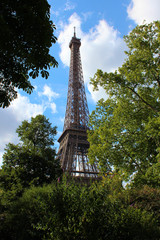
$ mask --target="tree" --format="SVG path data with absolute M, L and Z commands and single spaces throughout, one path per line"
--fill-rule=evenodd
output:
M 35 118 L 31 117 L 31 122 L 26 121 L 26 120 L 22 122 L 22 124 L 17 128 L 16 132 L 17 132 L 20 139 L 23 143 L 23 145 L 29 147 L 33 150 L 37 152 L 41 151 L 41 154 L 43 154 L 43 151 L 53 146 L 54 146 L 54 142 L 56 133 L 56 127 L 52 127 L 51 124 L 47 118 L 43 115 L 37 115 Z
M 96 90 L 100 84 L 109 96 L 106 102 L 102 99 L 99 101 L 95 111 L 93 111 L 90 119 L 90 123 L 94 131 L 90 131 L 89 134 L 90 147 L 89 154 L 91 161 L 98 160 L 102 170 L 112 169 L 112 167 L 123 172 L 129 176 L 135 173 L 144 174 L 147 168 L 150 167 L 159 160 L 160 140 L 160 69 L 160 59 L 159 55 L 160 49 L 160 23 L 159 21 L 139 26 L 132 30 L 130 34 L 124 38 L 129 50 L 126 52 L 127 58 L 122 66 L 118 70 L 113 73 L 106 73 L 98 69 L 91 82 Z
M 11 193 L 12 197 L 17 196 L 17 192 L 21 194 L 25 189 L 31 185 L 39 186 L 45 183 L 50 183 L 61 175 L 61 171 L 59 163 L 59 160 L 56 159 L 56 153 L 53 147 L 54 143 L 54 138 L 56 134 L 56 127 L 52 127 L 48 120 L 44 115 L 37 115 L 35 118 L 31 117 L 31 122 L 25 121 L 22 122 L 21 126 L 18 127 L 17 132 L 19 137 L 22 142 L 16 145 L 9 143 L 6 148 L 3 157 L 3 163 L 2 168 L 0 172 L 0 185 L 4 191 L 9 191 L 9 195 Z
M 0 107 L 5 107 L 9 106 L 10 102 L 17 97 L 17 88 L 22 89 L 30 94 L 34 88 L 31 84 L 29 77 L 36 78 L 40 73 L 42 77 L 47 79 L 49 74 L 48 68 L 57 66 L 57 62 L 54 57 L 50 55 L 49 50 L 52 44 L 56 42 L 56 38 L 54 35 L 55 26 L 50 19 L 50 6 L 46 0 L 39 0 L 35 1 L 29 0 L 21 0 L 23 1 L 15 0 L 1 0 L 0 5 L 0 19 L 1 25 L 0 30 L 1 34 L 0 45 Z

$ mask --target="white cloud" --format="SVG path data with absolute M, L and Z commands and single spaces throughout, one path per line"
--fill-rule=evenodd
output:
M 76 7 L 75 6 L 71 1 L 67 0 L 67 1 L 65 5 L 65 9 L 63 10 L 67 11 L 72 10 Z
M 105 20 L 101 20 L 95 27 L 91 29 L 89 33 L 84 36 L 82 40 L 82 47 L 81 51 L 82 57 L 82 63 L 84 72 L 85 80 L 87 83 L 89 81 L 90 77 L 94 77 L 93 76 L 97 70 L 97 69 L 101 69 L 104 71 L 110 72 L 115 70 L 120 66 L 122 65 L 124 58 L 124 50 L 126 46 L 122 38 L 119 37 L 119 35 L 118 31 L 108 24 Z
M 93 12 L 86 12 L 82 13 L 82 14 L 84 21 L 86 21 L 92 16 Z
M 18 98 L 13 101 L 10 106 L 6 109 L 4 109 L 0 108 L 0 117 L 1 115 L 0 122 L 0 166 L 2 162 L 2 156 L 4 152 L 5 145 L 9 143 L 10 142 L 17 144 L 18 142 L 18 137 L 16 133 L 17 128 L 23 120 L 28 120 L 32 117 L 34 117 L 39 114 L 43 114 L 45 109 L 45 106 L 37 104 L 33 104 L 30 102 L 28 97 L 22 96 L 18 93 Z
M 49 86 L 45 84 L 43 88 L 43 92 L 39 92 L 38 95 L 41 96 L 43 95 L 47 97 L 49 101 L 49 102 L 53 99 L 51 98 L 56 98 L 60 95 L 59 94 L 53 91 L 52 90 Z
M 105 100 L 107 100 L 108 96 L 106 93 L 106 91 L 100 86 L 98 86 L 99 91 L 98 89 L 98 91 L 93 91 L 93 86 L 90 84 L 88 84 L 88 89 L 91 94 L 93 101 L 96 102 L 102 98 Z
M 50 105 L 50 107 L 52 111 L 52 113 L 56 113 L 57 112 L 56 109 L 56 105 L 53 101 Z
M 84 79 L 86 83 L 90 83 L 89 82 L 90 77 L 93 77 L 97 70 L 97 69 L 101 69 L 108 72 L 116 70 L 120 66 L 122 65 L 125 56 L 124 51 L 126 46 L 122 38 L 119 37 L 119 32 L 111 26 L 104 20 L 98 21 L 100 22 L 87 33 L 84 33 L 81 28 L 82 21 L 78 15 L 75 13 L 69 18 L 68 23 L 62 23 L 62 30 L 58 38 L 59 43 L 61 48 L 60 57 L 65 66 L 69 66 L 70 62 L 70 55 L 69 42 L 73 35 L 73 27 L 76 26 L 76 36 L 81 39 L 81 49 L 82 66 L 84 75 Z M 104 90 L 100 89 L 99 93 L 92 91 L 91 85 L 88 89 L 91 93 L 93 100 L 96 101 L 103 95 L 104 98 Z
M 136 24 L 143 24 L 144 20 L 148 23 L 153 21 L 158 20 L 160 19 L 160 0 L 132 0 L 130 4 L 127 9 L 128 14 L 129 18 L 133 19 L 134 20 Z
M 36 115 L 41 114 L 44 112 L 45 108 L 43 105 L 37 104 L 32 104 L 29 99 L 29 98 L 25 96 L 20 96 L 22 95 L 18 94 L 18 98 L 14 100 L 11 104 L 11 105 L 7 110 L 15 116 L 16 116 L 16 120 L 20 122 L 24 120 L 25 119 L 27 120 L 31 118 L 31 117 L 35 117 Z
M 62 61 L 65 66 L 69 66 L 70 60 L 70 54 L 69 43 L 73 35 L 74 31 L 74 27 L 76 27 L 76 33 L 78 37 L 83 35 L 81 34 L 83 34 L 81 30 L 81 21 L 79 16 L 75 13 L 68 19 L 69 23 L 67 23 L 61 22 L 60 26 L 62 30 L 59 35 L 58 39 L 58 43 L 59 43 L 61 48 L 60 57 Z

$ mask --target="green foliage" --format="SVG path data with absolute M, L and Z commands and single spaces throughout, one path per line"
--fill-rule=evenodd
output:
M 156 221 L 151 214 L 137 208 L 123 204 L 115 198 L 111 199 L 109 196 L 113 188 L 111 180 L 106 180 L 101 183 L 95 183 L 88 187 L 84 185 L 80 187 L 77 183 L 63 181 L 59 183 L 41 187 L 33 187 L 25 192 L 22 197 L 13 203 L 5 217 L 1 222 L 0 226 L 2 239 L 18 239 L 16 240 L 24 239 L 46 239 L 63 240 L 65 239 L 102 240 L 108 239 L 113 240 L 118 239 L 129 240 L 127 239 L 136 240 L 140 239 L 147 240 L 158 240 L 159 232 Z M 119 187 L 119 181 L 115 180 L 114 185 L 115 187 L 117 182 Z M 105 181 L 109 181 L 109 183 L 105 185 Z M 7 232 L 3 231 L 7 228 Z
M 4 189 L 6 198 L 9 196 L 13 198 L 20 195 L 24 190 L 24 188 L 28 187 L 31 185 L 39 186 L 45 183 L 50 183 L 61 175 L 61 171 L 59 162 L 56 158 L 55 150 L 53 147 L 54 143 L 54 139 L 56 132 L 56 127 L 52 127 L 48 120 L 45 116 L 41 115 L 37 115 L 35 118 L 31 118 L 31 122 L 23 121 L 21 125 L 17 130 L 17 132 L 22 142 L 21 144 L 16 145 L 9 143 L 6 148 L 3 157 L 3 163 L 2 168 L 0 171 L 0 186 Z
M 157 220 L 158 225 L 160 226 L 160 210 L 159 212 L 160 206 L 160 189 L 158 188 L 149 187 L 148 185 L 143 185 L 145 186 L 141 186 L 141 188 L 133 188 L 129 189 L 129 201 L 131 206 L 135 208 L 146 210 L 148 212 L 153 214 L 153 215 Z
M 36 152 L 41 151 L 43 152 L 46 149 L 54 145 L 54 138 L 56 134 L 56 127 L 52 127 L 51 124 L 47 118 L 43 115 L 37 115 L 35 118 L 31 117 L 31 122 L 26 121 L 26 120 L 22 122 L 22 124 L 18 127 L 16 131 L 21 141 L 23 141 L 23 146 L 26 146 L 32 149 L 33 148 Z
M 56 38 L 54 35 L 55 26 L 50 19 L 50 6 L 47 0 L 38 0 L 34 1 L 30 0 L 21 0 L 23 1 L 15 0 L 14 1 L 8 0 L 1 0 L 0 5 L 1 12 L 0 13 L 0 19 L 1 25 L 0 30 L 1 34 L 0 45 L 0 107 L 5 107 L 9 106 L 10 102 L 17 97 L 17 92 L 16 88 L 21 89 L 25 91 L 30 94 L 34 88 L 29 80 L 29 76 L 33 78 L 38 77 L 40 73 L 42 77 L 47 79 L 49 74 L 48 68 L 57 66 L 57 62 L 54 57 L 50 55 L 49 50 L 52 45 L 56 42 Z
M 145 173 L 146 169 L 156 163 L 159 158 L 159 146 L 160 114 L 160 104 L 159 100 L 160 92 L 160 64 L 159 60 L 160 42 L 159 34 L 160 30 L 160 22 L 157 21 L 147 25 L 137 26 L 125 39 L 128 47 L 127 58 L 122 66 L 114 73 L 103 73 L 102 70 L 98 70 L 91 82 L 96 90 L 100 84 L 105 90 L 109 97 L 105 102 L 102 98 L 98 103 L 96 110 L 92 112 L 90 119 L 90 123 L 94 130 L 89 132 L 89 138 L 90 145 L 89 156 L 92 161 L 98 161 L 102 171 L 110 171 L 114 166 L 114 169 L 123 171 L 126 178 L 136 172 L 143 174 Z
M 134 178 L 132 182 L 131 181 L 131 186 L 133 187 L 137 187 L 139 188 L 144 186 L 145 185 L 155 188 L 159 188 L 160 184 L 160 162 L 153 164 L 152 166 L 148 168 L 144 174 L 139 174 L 137 173 Z

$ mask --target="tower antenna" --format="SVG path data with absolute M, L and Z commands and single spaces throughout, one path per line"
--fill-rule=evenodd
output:
M 76 37 L 76 27 L 74 25 L 74 37 Z

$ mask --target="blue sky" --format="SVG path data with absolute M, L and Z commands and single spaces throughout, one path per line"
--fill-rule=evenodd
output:
M 91 77 L 95 74 L 98 68 L 108 72 L 116 70 L 121 66 L 125 58 L 124 52 L 126 46 L 123 40 L 123 36 L 128 34 L 137 24 L 142 24 L 144 20 L 148 22 L 160 19 L 160 0 L 91 0 L 48 0 L 51 7 L 51 18 L 56 26 L 55 34 L 58 38 L 57 43 L 52 46 L 51 50 L 51 54 L 55 57 L 59 64 L 58 68 L 51 69 L 49 78 L 46 80 L 39 77 L 31 81 L 35 88 L 32 94 L 28 95 L 20 91 L 17 99 L 13 101 L 10 107 L 6 109 L 0 109 L 0 165 L 2 162 L 2 156 L 4 152 L 5 145 L 10 142 L 17 144 L 19 140 L 15 129 L 20 125 L 23 120 L 30 120 L 32 116 L 34 117 L 38 114 L 44 114 L 54 126 L 57 126 L 58 133 L 56 139 L 60 136 L 63 130 L 63 126 L 66 106 L 69 74 L 70 50 L 68 46 L 73 34 L 73 27 L 76 26 L 76 36 L 81 39 L 81 56 L 87 99 L 90 113 L 95 109 L 96 103 L 99 99 L 107 97 L 103 89 L 101 89 L 97 92 L 93 92 L 92 87 L 89 83 Z M 55 141 L 55 147 L 58 148 L 59 144 Z

